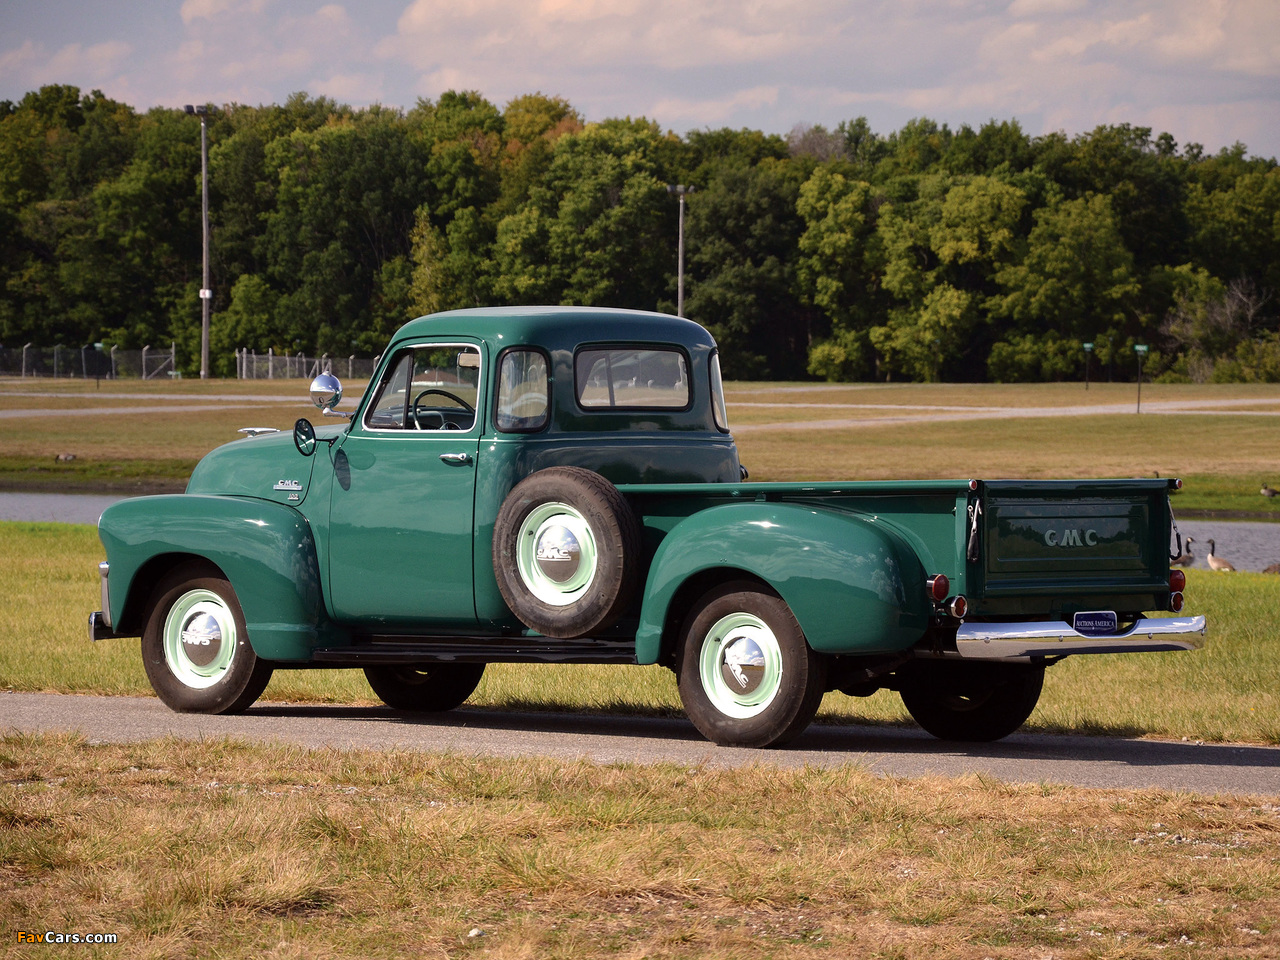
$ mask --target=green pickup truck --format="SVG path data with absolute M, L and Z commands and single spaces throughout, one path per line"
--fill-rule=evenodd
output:
M 158 696 L 174 710 L 229 714 L 251 706 L 277 668 L 363 668 L 374 692 L 395 710 L 422 712 L 452 710 L 474 691 L 488 662 L 659 664 L 674 671 L 688 716 L 716 744 L 771 747 L 803 732 L 829 690 L 861 697 L 891 688 L 925 730 L 948 740 L 993 741 L 1018 729 L 1037 704 L 1046 667 L 1069 655 L 1195 649 L 1205 633 L 1204 617 L 1181 617 L 1185 576 L 1168 562 L 1176 536 L 1166 480 L 963 480 L 815 483 L 748 483 L 729 429 L 715 341 L 700 325 L 667 315 L 591 308 L 500 308 L 450 312 L 414 320 L 396 332 L 353 414 L 336 414 L 342 386 L 329 374 L 312 382 L 312 400 L 340 423 L 249 436 L 221 446 L 198 463 L 185 494 L 125 500 L 106 509 L 100 521 L 102 610 L 90 614 L 90 637 L 140 637 L 145 669 Z

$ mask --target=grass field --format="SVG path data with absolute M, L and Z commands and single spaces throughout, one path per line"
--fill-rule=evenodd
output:
M 727 387 L 730 414 L 742 457 L 755 480 L 791 480 L 986 477 L 1181 476 L 1187 484 L 1174 505 L 1183 513 L 1219 510 L 1280 521 L 1280 500 L 1258 496 L 1262 483 L 1280 484 L 1280 387 L 1269 385 L 1146 385 L 1144 404 L 1187 403 L 1218 413 L 1133 414 L 1133 384 L 1096 384 L 1086 393 L 1081 385 L 920 384 L 856 385 L 733 383 Z M 306 397 L 306 381 L 111 382 L 0 380 L 0 412 L 7 412 L 0 438 L 0 489 L 147 491 L 181 490 L 195 462 L 213 447 L 236 438 L 239 426 L 290 428 L 299 416 L 319 419 Z M 1048 417 L 1018 416 L 1028 410 L 1092 407 L 1104 412 Z M 81 415 L 21 416 L 21 410 L 73 410 Z M 352 406 L 365 384 L 347 384 L 345 408 Z M 1002 413 L 999 419 L 973 419 L 965 411 Z M 74 461 L 57 463 L 56 456 L 75 453 Z
M 1186 613 L 1207 615 L 1212 629 L 1204 649 L 1195 652 L 1070 658 L 1048 671 L 1044 695 L 1028 726 L 1034 730 L 1280 744 L 1280 643 L 1275 642 L 1275 624 L 1280 623 L 1280 585 L 1274 577 L 1244 573 L 1230 576 L 1190 570 Z M 94 529 L 85 525 L 0 523 L 0 556 L 6 557 L 8 603 L 0 607 L 0 683 L 11 689 L 150 695 L 135 639 L 87 643 L 84 624 L 89 612 L 99 606 L 96 564 L 102 555 Z M 672 673 L 661 667 L 491 665 L 470 704 L 497 709 L 580 710 L 657 715 L 682 714 Z M 340 703 L 378 703 L 359 671 L 283 671 L 276 674 L 264 695 L 273 700 Z M 866 700 L 828 693 L 818 720 L 832 722 L 911 723 L 896 694 L 883 691 Z
M 1273 801 L 1005 784 L 979 777 L 905 780 L 872 775 L 857 768 L 791 771 L 498 760 L 418 753 L 313 750 L 212 740 L 98 746 L 70 736 L 10 736 L 0 739 L 0 904 L 9 956 L 355 958 L 834 957 L 893 958 L 1265 958 L 1280 955 L 1280 809 Z M 115 934 L 116 945 L 61 948 L 14 946 L 18 934 L 47 931 Z
M 1280 954 L 1280 806 L 1263 799 L 1006 784 L 981 777 L 911 780 L 874 776 L 856 767 L 796 771 L 495 760 L 435 754 L 312 750 L 215 740 L 95 746 L 75 736 L 0 736 L 0 956 L 356 958 L 837 957 L 904 958 L 1274 958 Z M 896 415 L 872 404 L 990 407 L 1078 405 L 1078 387 L 799 387 L 731 384 L 731 413 L 752 479 L 1179 474 L 1190 480 L 1177 509 L 1225 509 L 1280 517 L 1280 506 L 1256 495 L 1261 481 L 1279 482 L 1275 416 L 1102 416 L 847 425 Z M 1197 653 L 1071 658 L 1051 669 L 1031 730 L 1280 744 L 1280 585 L 1275 578 L 1189 571 L 1188 612 L 1209 615 L 1208 645 Z M 66 406 L 80 416 L 8 417 L 0 434 L 0 488 L 179 490 L 196 459 L 246 425 L 288 428 L 298 416 L 314 416 L 301 383 L 182 383 L 72 385 L 80 397 L 37 398 L 37 386 L 0 381 L 0 412 Z M 149 695 L 135 639 L 89 644 L 83 623 L 99 604 L 96 566 L 102 551 L 91 526 L 1 523 L 0 686 L 10 689 Z M 662 668 L 493 665 L 470 703 L 483 707 L 678 715 L 673 676 Z M 279 672 L 265 694 L 274 700 L 375 703 L 358 671 Z M 828 694 L 820 720 L 909 724 L 895 694 L 861 700 Z M 1144 388 L 1144 398 L 1255 400 L 1272 413 L 1279 393 L 1232 388 Z M 116 935 L 114 945 L 36 946 L 18 939 L 47 932 Z M 198 410 L 154 412 L 162 393 Z M 1116 403 L 1125 390 L 1094 387 L 1090 401 Z

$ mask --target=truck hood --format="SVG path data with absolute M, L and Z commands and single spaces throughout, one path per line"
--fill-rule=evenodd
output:
M 316 456 L 305 457 L 295 448 L 291 431 L 234 440 L 213 450 L 198 463 L 185 490 L 189 494 L 204 494 L 250 496 L 296 506 L 304 501 L 310 486 Z M 336 437 L 344 428 L 340 425 L 317 428 L 317 438 L 322 441 Z

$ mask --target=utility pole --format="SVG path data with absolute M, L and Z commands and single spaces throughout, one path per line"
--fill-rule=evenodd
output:
M 209 375 L 210 304 L 212 293 L 210 286 L 209 255 L 209 215 L 207 121 L 208 107 L 204 105 L 185 105 L 186 114 L 199 116 L 201 125 L 202 189 L 202 285 L 199 293 L 202 304 L 201 364 L 200 373 L 201 379 L 207 379 Z
M 677 302 L 677 316 L 684 317 L 684 227 L 685 199 L 687 194 L 696 192 L 696 187 L 679 184 L 667 185 L 667 192 L 677 196 L 679 204 L 678 249 L 678 279 Z
M 1149 349 L 1148 345 L 1140 344 L 1134 345 L 1134 350 L 1137 357 L 1138 373 L 1137 407 L 1136 413 L 1140 414 L 1142 375 L 1142 362 Z

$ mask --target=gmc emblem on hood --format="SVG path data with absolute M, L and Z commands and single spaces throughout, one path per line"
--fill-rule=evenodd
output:
M 1053 547 L 1069 547 L 1092 546 L 1096 545 L 1098 541 L 1097 531 L 1092 529 L 1081 530 L 1077 529 L 1066 529 L 1060 532 L 1050 529 L 1044 533 L 1044 544 Z

